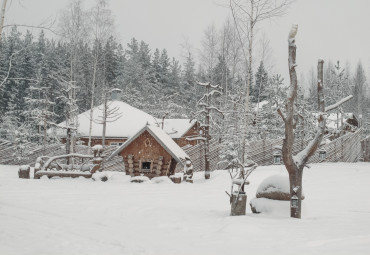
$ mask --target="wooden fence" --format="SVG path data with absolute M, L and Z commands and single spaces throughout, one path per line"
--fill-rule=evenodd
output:
M 362 158 L 361 141 L 362 130 L 358 130 L 353 133 L 349 133 L 334 140 L 320 147 L 322 149 L 326 151 L 326 157 L 325 162 L 357 162 Z M 254 161 L 259 165 L 269 165 L 273 164 L 273 154 L 275 146 L 282 146 L 283 142 L 282 138 L 278 139 L 251 141 L 247 147 L 247 158 Z M 303 141 L 297 141 L 294 145 L 293 149 L 294 155 L 303 149 L 304 149 L 310 140 Z M 309 163 L 318 163 L 324 161 L 319 159 L 319 151 L 317 150 L 315 154 L 310 158 Z M 322 140 L 326 140 L 330 136 L 325 136 Z
M 181 148 L 188 154 L 192 162 L 194 171 L 204 171 L 205 166 L 204 151 L 204 143 L 200 143 L 194 146 L 188 145 L 187 145 Z M 209 155 L 210 167 L 211 171 L 218 169 L 222 169 L 226 167 L 225 164 L 219 164 L 220 162 L 220 145 L 216 142 L 210 144 L 210 150 Z
M 367 137 L 361 141 L 361 145 L 363 153 L 363 160 L 366 162 L 370 162 L 370 138 L 369 136 Z
M 363 148 L 370 148 L 370 138 L 365 140 L 361 141 L 362 130 L 360 128 L 358 131 L 344 135 L 324 145 L 320 149 L 326 150 L 326 157 L 325 162 L 356 162 L 363 158 Z M 17 165 L 22 165 L 26 164 L 33 165 L 39 156 L 52 156 L 65 154 L 65 149 L 63 144 L 54 144 L 45 146 L 31 146 L 27 144 L 30 148 L 24 156 L 17 158 L 14 151 L 16 147 L 11 143 L 0 139 L 0 164 Z M 282 146 L 283 140 L 281 139 L 274 139 L 253 141 L 248 144 L 246 148 L 247 152 L 247 158 L 254 161 L 259 165 L 269 165 L 273 164 L 273 154 L 276 146 Z M 194 171 L 204 171 L 204 145 L 201 143 L 195 146 L 187 145 L 182 148 L 189 156 L 193 164 Z M 211 170 L 223 169 L 227 166 L 224 164 L 220 164 L 221 145 L 216 142 L 210 144 L 210 153 L 209 157 Z M 104 160 L 104 170 L 115 171 L 124 171 L 123 157 L 117 156 L 108 161 Z M 309 141 L 298 141 L 294 146 L 294 153 L 297 153 L 305 147 Z M 76 153 L 83 154 L 90 154 L 89 147 L 82 145 L 76 145 Z M 318 163 L 324 161 L 319 159 L 318 151 L 310 158 L 309 163 Z M 105 155 L 111 155 L 117 146 L 108 146 L 105 151 Z M 361 142 L 363 147 L 361 149 Z
M 330 162 L 358 162 L 363 156 L 363 151 L 361 148 L 361 139 L 362 131 L 358 129 L 356 132 L 347 134 L 336 139 L 320 147 L 322 149 L 326 151 L 326 159 L 322 161 L 319 157 L 319 150 L 310 158 L 309 163 Z M 273 155 L 274 151 L 277 146 L 282 146 L 283 142 L 282 138 L 277 139 L 251 141 L 246 147 L 247 154 L 247 158 L 262 166 L 273 164 Z M 182 148 L 189 156 L 193 163 L 194 171 L 204 171 L 204 147 L 202 143 L 200 144 L 193 146 L 188 145 Z M 224 164 L 220 164 L 221 145 L 217 143 L 212 143 L 210 146 L 210 166 L 212 171 L 216 169 L 223 169 L 227 166 Z M 294 144 L 293 151 L 295 154 L 305 148 L 310 140 L 306 140 L 304 141 L 298 141 Z M 330 137 L 328 135 L 322 140 L 326 140 Z M 370 150 L 370 137 L 369 139 L 369 148 Z
M 66 154 L 65 150 L 65 146 L 62 144 L 52 144 L 44 146 L 42 145 L 37 145 L 29 143 L 22 145 L 26 148 L 24 154 L 25 155 L 16 155 L 15 150 L 16 146 L 9 142 L 4 140 L 0 140 L 0 164 L 9 165 L 29 165 L 33 166 L 35 163 L 37 158 L 41 156 L 46 156 L 51 157 L 53 156 Z M 115 171 L 124 171 L 124 166 L 122 158 L 123 157 L 117 156 L 112 159 L 108 161 L 106 159 L 109 157 L 105 157 L 103 162 L 104 170 Z M 87 155 L 91 154 L 91 150 L 88 146 L 82 145 L 76 145 L 75 149 L 75 153 Z M 117 146 L 107 146 L 105 149 L 105 155 L 111 155 L 116 148 L 117 150 Z M 19 156 L 19 158 L 16 157 Z
M 360 161 L 363 157 L 362 149 L 361 148 L 362 130 L 360 129 L 353 133 L 349 133 L 340 137 L 319 148 L 326 150 L 326 158 L 323 162 L 356 162 Z M 323 161 L 319 159 L 319 155 L 318 150 L 310 159 L 307 163 L 318 163 Z

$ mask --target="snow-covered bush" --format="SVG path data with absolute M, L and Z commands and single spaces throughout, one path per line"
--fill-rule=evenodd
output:
M 150 182 L 150 179 L 146 176 L 134 176 L 136 177 L 132 177 L 130 181 L 133 183 L 137 183 Z
M 105 182 L 108 181 L 109 177 L 108 179 L 108 173 L 106 172 L 97 172 L 92 175 L 92 179 L 95 181 L 101 181 Z

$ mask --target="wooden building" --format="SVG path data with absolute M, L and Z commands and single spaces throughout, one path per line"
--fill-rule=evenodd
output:
M 154 125 L 147 124 L 115 151 L 111 156 L 121 155 L 124 162 L 126 174 L 133 176 L 145 175 L 151 178 L 158 176 L 169 176 L 174 174 L 177 164 L 184 165 L 186 161 L 190 159 L 189 157 L 169 135 L 160 128 Z

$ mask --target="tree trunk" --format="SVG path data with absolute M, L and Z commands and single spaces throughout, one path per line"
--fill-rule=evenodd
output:
M 204 151 L 205 153 L 204 158 L 205 156 L 205 179 L 210 179 L 210 173 L 209 154 L 209 134 L 210 116 L 210 109 L 208 108 L 206 109 L 205 128 L 205 138 L 206 138 L 205 142 L 204 146 L 205 145 Z M 209 107 L 209 102 L 210 84 L 210 82 L 208 86 L 207 84 L 207 101 L 206 103 Z
M 92 133 L 93 115 L 94 100 L 95 88 L 95 84 L 97 68 L 97 57 L 95 54 L 94 68 L 93 73 L 93 77 L 91 91 L 92 95 L 91 96 L 90 110 L 89 129 L 89 134 L 88 147 L 91 147 L 91 137 Z
M 294 196 L 298 199 L 297 207 L 293 207 L 291 203 L 290 208 L 291 217 L 296 218 L 301 218 L 301 208 L 302 188 L 303 166 L 302 169 L 295 167 L 294 171 L 290 172 L 289 173 L 290 188 L 291 200 L 291 202 Z M 296 190 L 294 190 L 295 187 L 300 187 Z
M 107 92 L 104 91 L 104 101 L 103 118 L 103 127 L 102 140 L 102 144 L 104 148 L 105 145 L 106 128 L 107 118 Z

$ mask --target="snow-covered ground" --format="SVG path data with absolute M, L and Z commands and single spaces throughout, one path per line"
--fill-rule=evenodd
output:
M 199 175 L 194 184 L 150 183 L 137 184 L 128 182 L 128 178 L 119 178 L 106 182 L 100 182 L 89 179 L 50 179 L 32 180 L 18 179 L 16 166 L 0 166 L 0 253 L 5 255 L 18 254 L 157 254 L 165 255 L 200 254 L 370 254 L 370 163 L 346 164 L 314 164 L 311 169 L 306 169 L 304 175 L 304 189 L 305 197 L 301 220 L 289 218 L 289 202 L 278 202 L 279 209 L 269 214 L 252 215 L 248 204 L 246 216 L 229 217 L 230 206 L 225 191 L 230 189 L 230 178 L 226 171 L 217 171 L 213 173 L 212 179 L 205 182 Z M 258 167 L 250 177 L 251 184 L 247 187 L 248 201 L 255 196 L 256 189 L 263 179 L 274 174 L 286 174 L 283 166 Z

